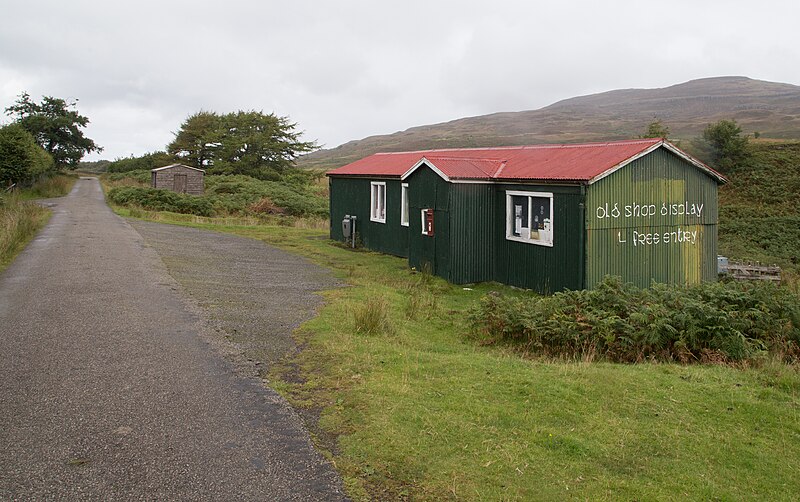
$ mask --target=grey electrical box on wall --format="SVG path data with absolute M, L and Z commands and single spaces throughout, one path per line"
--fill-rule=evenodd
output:
M 351 235 L 351 220 L 350 215 L 345 215 L 344 219 L 342 221 L 342 230 L 343 236 L 345 239 L 349 239 Z

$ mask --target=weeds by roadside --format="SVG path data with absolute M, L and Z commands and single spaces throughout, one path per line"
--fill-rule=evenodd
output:
M 406 285 L 405 289 L 407 297 L 407 301 L 405 307 L 405 312 L 406 318 L 410 320 L 425 319 L 431 319 L 439 314 L 439 299 L 436 291 L 431 285 L 431 274 L 420 274 L 420 278 Z
M 363 304 L 357 307 L 353 312 L 354 324 L 354 331 L 360 334 L 372 336 L 383 335 L 389 335 L 393 333 L 394 329 L 390 320 L 388 301 L 382 297 L 374 297 L 369 299 Z
M 47 177 L 40 180 L 35 183 L 30 187 L 22 190 L 20 194 L 23 199 L 54 198 L 63 196 L 69 193 L 78 178 L 74 175 L 59 174 L 51 177 Z
M 4 269 L 16 255 L 44 224 L 49 214 L 48 210 L 32 202 L 22 200 L 18 193 L 0 195 L 0 270 Z

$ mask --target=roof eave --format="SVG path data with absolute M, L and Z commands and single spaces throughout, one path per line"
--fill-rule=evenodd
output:
M 694 165 L 716 180 L 721 184 L 726 184 L 729 180 L 723 175 L 701 161 L 689 155 L 670 143 L 665 141 L 664 145 L 668 150 Z
M 170 168 L 181 167 L 201 172 L 205 173 L 206 171 L 202 169 L 197 168 L 175 163 L 177 164 L 166 165 L 168 166 L 163 166 L 159 168 L 155 168 L 151 169 L 151 172 L 158 171 L 159 171 Z
M 690 163 L 714 179 L 721 184 L 727 183 L 728 179 L 710 167 L 679 149 L 666 140 L 661 140 L 644 150 L 615 165 L 592 178 L 588 180 L 587 184 L 592 184 L 610 175 L 636 160 L 649 154 L 662 146 L 669 151 Z
M 378 174 L 372 173 L 368 174 L 346 173 L 326 173 L 326 176 L 330 178 L 353 178 L 376 179 L 400 179 L 400 176 L 395 174 Z
M 647 155 L 662 146 L 665 142 L 663 140 L 656 143 L 634 155 L 611 167 L 605 170 L 599 174 L 587 180 L 587 184 L 592 184 L 612 174 L 625 166 L 638 159 Z
M 450 182 L 451 180 L 446 174 L 437 167 L 429 160 L 425 157 L 423 157 L 409 169 L 400 177 L 401 181 L 404 181 L 420 167 L 424 164 L 431 168 L 434 172 L 447 182 Z

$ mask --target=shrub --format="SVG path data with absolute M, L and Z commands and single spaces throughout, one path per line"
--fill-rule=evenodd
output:
M 648 359 L 664 361 L 702 362 L 747 360 L 767 350 L 796 361 L 800 353 L 800 298 L 785 288 L 763 283 L 709 283 L 687 287 L 658 284 L 642 289 L 623 283 L 620 278 L 608 277 L 593 290 L 567 291 L 548 297 L 518 298 L 489 294 L 469 313 L 473 325 L 488 337 L 514 344 L 524 350 L 551 357 L 584 358 L 598 357 L 609 361 L 634 362 Z
M 299 180 L 312 180 L 311 175 L 293 175 L 291 183 L 283 181 L 265 181 L 242 175 L 207 175 L 205 179 L 206 193 L 202 196 L 194 196 L 192 205 L 184 207 L 184 211 L 192 207 L 198 207 L 204 212 L 195 214 L 206 217 L 208 210 L 216 214 L 249 215 L 272 214 L 307 217 L 326 217 L 328 213 L 328 200 L 314 192 L 316 188 L 312 185 L 302 185 Z M 157 209 L 163 206 L 170 206 L 175 202 L 167 195 L 160 195 L 155 204 L 150 196 L 143 202 L 141 194 L 132 199 L 129 192 L 123 192 L 124 196 L 115 191 L 112 201 L 120 205 L 137 204 L 148 209 L 175 211 L 175 209 Z M 150 172 L 145 170 L 107 174 L 106 179 L 116 185 L 130 180 L 142 185 L 150 184 Z M 153 207 L 142 205 L 145 201 Z M 202 205 L 197 200 L 205 201 Z
M 182 194 L 166 190 L 138 187 L 117 187 L 110 190 L 107 195 L 112 202 L 119 205 L 134 205 L 148 210 L 165 211 L 203 216 L 212 216 L 214 212 L 211 201 L 205 197 Z
M 277 205 L 267 197 L 265 197 L 247 207 L 249 211 L 254 213 L 265 214 L 285 214 L 286 210 L 283 208 Z
M 207 193 L 219 196 L 217 203 L 228 210 L 234 212 L 247 212 L 248 207 L 266 198 L 270 200 L 275 206 L 283 209 L 286 214 L 296 216 L 311 216 L 324 217 L 328 215 L 328 200 L 313 193 L 311 185 L 303 184 L 297 181 L 302 178 L 299 174 L 292 177 L 292 182 L 259 180 L 246 175 L 227 175 L 225 176 L 206 176 Z
M 0 128 L 0 188 L 17 183 L 28 183 L 40 176 L 54 171 L 54 163 L 52 157 L 36 143 L 35 138 L 19 124 L 10 124 Z

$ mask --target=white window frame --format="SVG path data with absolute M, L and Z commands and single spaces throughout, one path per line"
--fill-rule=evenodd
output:
M 401 186 L 401 226 L 409 226 L 409 211 L 408 188 L 408 183 L 402 183 Z
M 547 192 L 511 191 L 506 191 L 506 239 L 513 241 L 543 246 L 552 247 L 555 224 L 554 211 L 554 202 L 553 193 Z M 513 213 L 514 209 L 512 196 L 516 196 L 527 197 L 528 203 L 528 229 L 530 229 L 532 222 L 531 198 L 549 198 L 550 212 L 550 227 L 549 231 L 543 232 L 538 232 L 541 237 L 537 239 L 528 238 L 514 235 L 513 230 L 514 222 Z
M 386 182 L 370 182 L 370 221 L 381 223 L 386 223 Z

